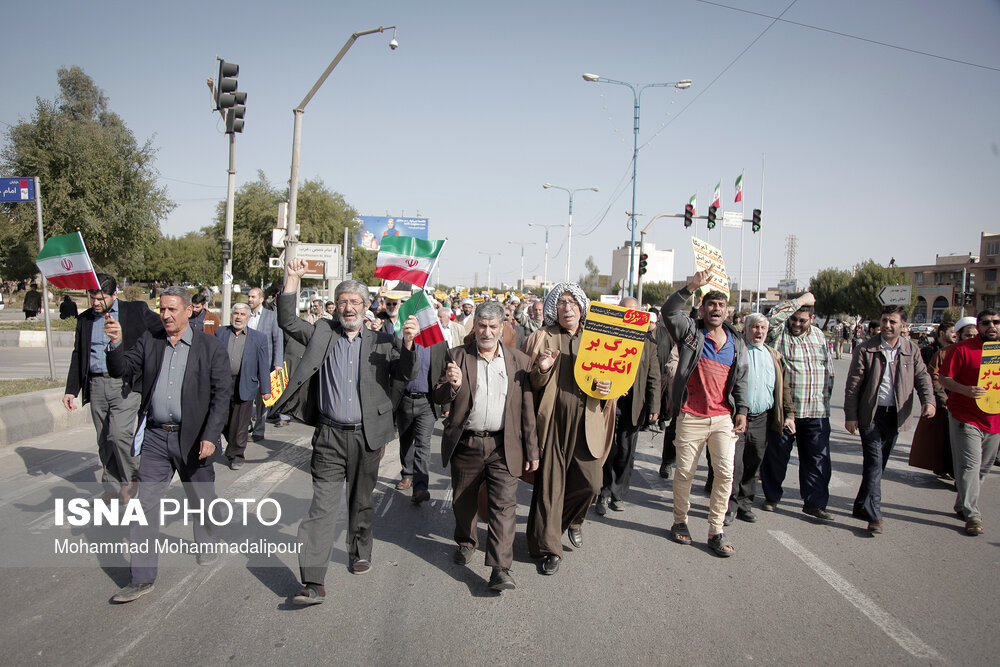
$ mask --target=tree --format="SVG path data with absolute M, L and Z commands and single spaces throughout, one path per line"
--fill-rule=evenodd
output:
M 855 313 L 866 319 L 879 319 L 883 308 L 878 298 L 879 293 L 883 287 L 891 285 L 911 285 L 909 276 L 895 268 L 887 268 L 869 259 L 855 267 L 854 274 L 845 291 L 846 297 L 845 310 Z M 914 292 L 909 307 L 912 308 L 916 296 Z
M 235 194 L 233 232 L 233 280 L 255 284 L 268 283 L 281 277 L 281 270 L 268 268 L 268 258 L 276 255 L 281 251 L 271 246 L 271 230 L 276 226 L 278 202 L 287 200 L 287 191 L 281 191 L 269 183 L 263 171 L 258 171 L 256 180 L 243 184 Z M 305 180 L 299 189 L 296 216 L 300 230 L 299 241 L 309 243 L 342 244 L 345 227 L 357 232 L 356 211 L 346 203 L 342 195 L 330 190 L 319 180 Z M 224 237 L 226 201 L 220 201 L 217 207 L 216 224 L 202 231 L 219 245 Z M 355 255 L 357 264 L 358 253 L 356 249 Z
M 221 275 L 221 247 L 212 240 L 199 232 L 190 232 L 181 238 L 166 237 L 146 250 L 144 254 L 144 267 L 134 275 L 139 280 L 152 281 L 157 280 L 187 282 L 195 284 L 219 284 Z
M 820 271 L 810 280 L 809 291 L 813 293 L 816 298 L 816 304 L 815 309 L 816 313 L 827 318 L 822 328 L 825 329 L 830 317 L 842 313 L 848 313 L 851 309 L 846 298 L 847 290 L 852 280 L 852 276 L 850 271 L 833 268 L 828 268 Z
M 79 227 L 96 268 L 125 277 L 142 264 L 143 250 L 160 238 L 159 224 L 175 205 L 156 184 L 155 151 L 150 140 L 140 145 L 120 117 L 109 109 L 106 95 L 83 70 L 76 66 L 57 70 L 60 93 L 56 101 L 37 99 L 33 118 L 10 127 L 0 154 L 0 167 L 5 173 L 39 177 L 45 237 L 75 232 Z M 0 237 L 3 248 L 0 264 L 7 278 L 25 278 L 37 271 L 22 259 L 26 256 L 33 259 L 38 253 L 34 206 L 4 204 L 0 212 L 11 221 Z
M 590 300 L 599 299 L 601 293 L 599 286 L 600 271 L 593 257 L 589 256 L 585 262 L 585 266 L 587 273 L 579 278 L 579 284 Z
M 643 299 L 647 304 L 659 308 L 664 304 L 671 294 L 675 291 L 671 282 L 661 281 L 643 283 Z

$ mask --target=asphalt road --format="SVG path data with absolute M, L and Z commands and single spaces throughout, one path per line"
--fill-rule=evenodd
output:
M 454 565 L 449 481 L 438 458 L 439 430 L 435 433 L 431 501 L 417 508 L 393 487 L 399 472 L 396 443 L 387 447 L 377 487 L 374 568 L 364 577 L 348 574 L 344 541 L 345 514 L 342 502 L 325 604 L 302 609 L 289 604 L 298 581 L 295 556 L 228 556 L 213 566 L 199 567 L 186 555 L 161 569 L 154 592 L 131 604 L 114 606 L 107 601 L 128 578 L 125 556 L 79 556 L 65 564 L 51 564 L 56 539 L 97 540 L 97 529 L 53 525 L 54 499 L 92 493 L 98 469 L 92 429 L 81 428 L 0 451 L 0 647 L 8 664 L 457 664 L 996 664 L 999 645 L 996 630 L 1000 482 L 991 471 L 981 499 L 987 534 L 971 539 L 952 515 L 953 491 L 933 476 L 906 466 L 910 433 L 903 434 L 887 470 L 883 488 L 886 532 L 872 539 L 849 511 L 860 480 L 859 438 L 845 434 L 839 398 L 833 421 L 832 524 L 820 525 L 801 513 L 797 487 L 797 458 L 790 464 L 784 503 L 755 524 L 737 522 L 726 531 L 738 550 L 734 558 L 718 559 L 705 546 L 707 498 L 694 493 L 691 523 L 695 546 L 680 546 L 665 538 L 671 519 L 670 483 L 656 476 L 661 439 L 642 433 L 630 505 L 625 510 L 586 521 L 582 549 L 569 547 L 558 575 L 543 577 L 529 558 L 523 533 L 531 488 L 521 484 L 514 568 L 517 589 L 498 596 L 487 591 L 482 549 L 471 566 Z M 283 510 L 280 521 L 264 533 L 273 542 L 291 542 L 311 495 L 308 468 L 310 428 L 295 425 L 270 431 L 267 441 L 249 446 L 247 466 L 237 473 L 217 464 L 217 490 L 225 498 L 274 498 Z M 189 539 L 190 528 L 171 525 L 170 534 Z M 840 397 L 847 362 L 838 362 Z M 705 467 L 700 468 L 695 489 L 704 482 Z

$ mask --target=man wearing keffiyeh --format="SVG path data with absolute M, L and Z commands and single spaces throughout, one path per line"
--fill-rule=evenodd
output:
M 529 337 L 524 348 L 531 358 L 531 380 L 536 402 L 536 422 L 541 458 L 540 466 L 534 478 L 534 489 L 527 527 L 527 537 L 530 556 L 542 559 L 541 572 L 550 575 L 557 573 L 562 557 L 562 532 L 568 531 L 570 543 L 578 550 L 583 545 L 582 526 L 585 515 L 599 493 L 603 482 L 602 467 L 612 442 L 616 400 L 601 400 L 587 395 L 578 387 L 573 373 L 589 300 L 578 284 L 565 282 L 556 285 L 546 297 L 544 307 L 544 326 Z M 601 394 L 610 393 L 610 381 L 596 383 Z

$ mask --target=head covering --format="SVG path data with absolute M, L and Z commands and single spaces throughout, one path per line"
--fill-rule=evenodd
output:
M 955 323 L 955 332 L 957 333 L 967 326 L 972 325 L 976 325 L 977 321 L 976 317 L 972 316 L 968 316 L 960 319 Z
M 658 321 L 658 317 L 656 312 L 650 311 L 649 312 L 650 322 L 655 323 L 659 322 Z
M 509 302 L 516 303 L 520 303 L 520 298 L 515 295 L 511 295 L 508 300 Z
M 466 298 L 462 300 L 461 305 L 470 305 L 475 306 L 475 301 L 471 298 Z
M 583 290 L 577 283 L 567 282 L 562 282 L 555 285 L 546 296 L 543 309 L 544 315 L 544 325 L 548 326 L 557 323 L 557 302 L 559 297 L 566 292 L 570 292 L 581 308 L 581 321 L 585 319 L 589 304 L 589 300 Z

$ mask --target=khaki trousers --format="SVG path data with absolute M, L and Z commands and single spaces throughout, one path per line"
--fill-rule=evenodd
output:
M 673 484 L 674 523 L 687 523 L 690 506 L 690 489 L 702 450 L 707 445 L 714 474 L 714 479 L 709 506 L 709 537 L 723 532 L 724 518 L 727 510 L 733 482 L 735 447 L 737 436 L 733 432 L 733 421 L 730 415 L 702 417 L 681 411 L 677 419 L 676 437 L 674 441 L 676 450 L 676 473 Z

